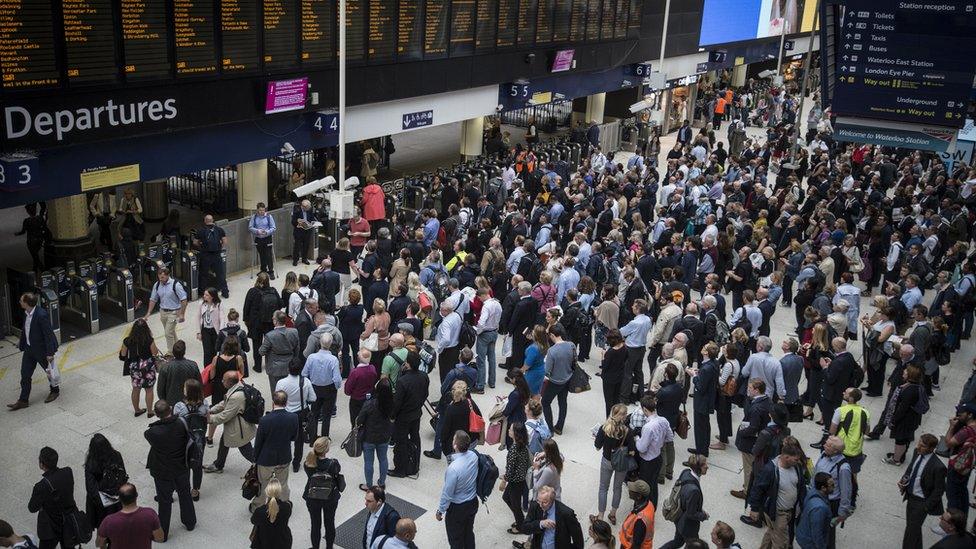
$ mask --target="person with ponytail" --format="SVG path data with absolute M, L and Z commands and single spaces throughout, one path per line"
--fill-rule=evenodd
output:
M 265 489 L 266 503 L 253 511 L 251 518 L 253 527 L 250 537 L 252 549 L 292 549 L 292 534 L 288 524 L 292 511 L 292 503 L 281 498 L 282 484 L 274 477 L 268 483 Z

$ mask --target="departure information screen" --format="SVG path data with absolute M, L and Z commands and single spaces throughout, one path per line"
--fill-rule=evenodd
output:
M 303 67 L 334 66 L 337 52 L 337 0 L 0 0 L 0 89 L 11 91 L 64 87 L 80 87 L 193 78 L 295 71 Z M 499 50 L 638 38 L 643 0 L 347 0 L 347 59 L 353 62 L 379 64 L 490 53 Z

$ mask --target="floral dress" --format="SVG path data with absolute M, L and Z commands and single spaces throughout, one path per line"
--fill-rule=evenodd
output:
M 122 342 L 126 349 L 126 354 L 123 359 L 126 362 L 131 380 L 132 387 L 137 389 L 141 388 L 146 389 L 152 388 L 155 384 L 157 375 L 157 367 L 155 357 L 149 347 L 141 349 L 135 349 L 131 346 L 130 338 L 127 338 Z

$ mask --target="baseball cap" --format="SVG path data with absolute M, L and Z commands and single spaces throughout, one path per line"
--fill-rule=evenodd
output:
M 635 480 L 627 483 L 628 491 L 639 494 L 643 496 L 650 496 L 650 487 L 646 481 L 642 480 Z
M 414 330 L 413 324 L 406 322 L 402 322 L 397 324 L 397 329 L 412 335 Z

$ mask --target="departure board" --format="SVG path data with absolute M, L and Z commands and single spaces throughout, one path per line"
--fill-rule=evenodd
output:
M 627 17 L 629 5 L 629 0 L 616 0 L 617 4 L 616 13 L 616 21 L 614 29 L 614 39 L 622 39 L 626 38 L 627 32 Z
M 370 61 L 392 61 L 394 57 L 396 37 L 395 20 L 397 0 L 369 0 L 369 8 L 368 19 L 369 23 L 368 44 L 368 54 Z
M 333 22 L 337 17 L 334 0 L 301 0 L 301 58 L 304 65 L 328 64 L 334 60 L 335 54 L 333 43 Z
M 258 38 L 258 0 L 220 0 L 221 11 L 220 16 L 221 40 L 222 46 L 221 63 L 223 72 L 228 73 L 257 71 L 260 67 L 259 47 Z
M 478 0 L 477 7 L 477 22 L 475 40 L 475 51 L 479 53 L 486 52 L 493 50 L 496 44 L 497 28 L 497 18 L 498 0 Z
M 366 31 L 364 15 L 364 2 L 369 0 L 347 0 L 346 5 L 346 59 L 349 61 L 360 61 L 364 60 L 366 44 Z
M 518 0 L 498 0 L 497 38 L 496 43 L 499 48 L 514 47 L 516 43 L 517 32 L 519 17 L 519 4 Z
M 168 53 L 168 36 L 166 10 L 166 0 L 121 0 L 121 14 L 124 62 L 124 70 L 128 80 L 162 79 L 170 76 L 170 63 Z
M 421 0 L 400 0 L 398 8 L 397 43 L 397 54 L 398 60 L 417 60 L 422 59 L 423 55 L 424 26 L 422 23 Z
M 572 8 L 570 20 L 570 31 L 569 40 L 573 42 L 581 42 L 585 41 L 586 37 L 587 9 L 587 0 L 572 0 Z
M 628 29 L 628 38 L 640 38 L 641 20 L 642 0 L 630 0 L 630 13 L 627 27 Z
M 573 0 L 552 0 L 553 5 L 552 42 L 556 43 L 565 42 L 569 40 L 571 20 L 571 13 L 573 5 Z
M 476 7 L 475 0 L 452 0 L 451 5 L 451 35 L 450 44 L 452 56 L 468 55 L 473 53 L 474 49 Z
M 520 0 L 519 4 L 518 19 L 518 46 L 532 46 L 534 43 L 534 36 L 536 28 L 536 17 L 538 0 Z
M 601 0 L 589 0 L 588 5 L 586 19 L 586 41 L 598 41 L 600 38 L 600 24 L 602 11 L 601 6 Z
M 116 59 L 115 24 L 111 0 L 62 0 L 63 33 L 66 52 L 66 72 L 69 84 L 108 83 L 118 81 L 118 64 Z
M 448 9 L 447 0 L 425 0 L 424 58 L 438 58 L 447 56 L 448 40 Z
M 263 0 L 263 6 L 264 68 L 272 70 L 290 68 L 294 67 L 298 62 L 297 49 L 297 3 L 293 0 Z
M 617 0 L 603 0 L 602 13 L 601 12 L 600 38 L 603 40 L 610 40 L 614 39 L 614 34 L 615 26 L 614 22 L 615 18 Z
M 54 43 L 54 30 L 50 3 L 45 4 L 30 0 L 0 0 L 0 71 L 3 89 L 31 88 L 57 85 L 59 81 L 59 74 Z
M 553 14 L 552 12 L 554 0 L 537 0 L 536 31 L 535 40 L 536 44 L 549 44 L 552 40 L 552 28 Z
M 173 13 L 175 49 L 176 75 L 181 76 L 211 74 L 217 71 L 217 55 L 214 24 L 215 8 L 215 0 L 173 0 Z

